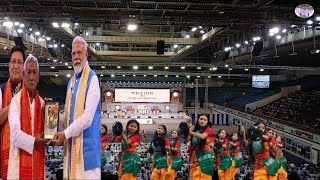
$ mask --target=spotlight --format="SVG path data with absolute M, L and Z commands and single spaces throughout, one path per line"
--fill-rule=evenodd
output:
M 19 27 L 22 28 L 26 26 L 24 24 L 20 24 Z
M 287 29 L 283 29 L 282 32 L 282 33 L 286 33 L 287 31 Z
M 282 36 L 278 35 L 275 37 L 279 40 L 282 38 L 280 37 Z
M 138 69 L 138 66 L 133 66 L 133 69 L 136 70 Z
M 245 41 L 244 44 L 249 44 L 249 42 L 247 41 Z
M 193 27 L 191 31 L 193 32 L 197 30 L 197 27 Z
M 188 34 L 184 37 L 189 38 L 190 38 L 190 35 Z
M 18 29 L 17 31 L 18 33 L 22 33 L 24 31 L 22 29 Z
M 176 44 L 172 46 L 175 48 L 177 48 L 179 46 Z
M 200 30 L 200 33 L 203 34 L 206 32 L 204 30 Z
M 234 45 L 238 48 L 242 45 L 239 44 Z

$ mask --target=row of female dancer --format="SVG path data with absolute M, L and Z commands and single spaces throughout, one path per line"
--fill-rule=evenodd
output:
M 230 142 L 227 138 L 227 134 L 225 130 L 219 130 L 215 138 L 212 137 L 212 131 L 208 119 L 205 115 L 201 115 L 194 126 L 190 125 L 187 134 L 184 138 L 184 143 L 188 145 L 188 152 L 190 156 L 189 160 L 190 166 L 190 171 L 189 180 L 209 180 L 213 179 L 214 170 L 218 172 L 219 180 L 234 180 L 235 176 L 242 164 L 243 159 L 240 149 L 240 143 L 238 134 L 233 134 Z M 154 135 L 154 139 L 150 146 L 139 142 L 139 123 L 135 120 L 129 120 L 126 126 L 126 132 L 118 136 L 114 135 L 111 138 L 111 142 L 122 141 L 122 151 L 119 156 L 119 167 L 118 171 L 119 179 L 124 180 L 136 180 L 141 166 L 141 161 L 136 149 L 139 143 L 146 148 L 149 152 L 153 154 L 153 158 L 151 180 L 174 180 L 178 172 L 182 166 L 182 160 L 180 154 L 180 147 L 181 143 L 179 139 L 179 130 L 172 131 L 171 142 L 167 139 L 167 129 L 165 125 L 159 125 Z M 266 131 L 266 125 L 262 122 L 258 122 L 246 132 L 244 128 L 240 128 L 243 135 L 243 143 L 248 149 L 254 161 L 252 173 L 252 179 L 257 180 L 274 180 L 278 179 L 283 180 L 287 179 L 286 166 L 286 161 L 282 153 L 281 136 L 276 137 L 272 130 Z M 163 139 L 162 144 L 155 140 L 160 137 Z M 106 126 L 100 129 L 106 134 Z M 102 136 L 102 141 L 106 142 L 106 138 Z M 107 143 L 102 143 L 104 147 Z

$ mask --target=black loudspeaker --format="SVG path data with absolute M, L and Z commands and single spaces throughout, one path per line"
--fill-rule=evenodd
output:
M 171 118 L 174 118 L 174 116 L 171 116 Z
M 137 118 L 140 118 L 140 116 L 137 116 Z
M 57 54 L 55 52 L 53 48 L 48 48 L 48 51 L 50 55 L 54 58 L 58 57 L 57 56 Z
M 151 116 L 148 116 L 148 118 L 151 118 Z
M 200 100 L 200 107 L 203 108 L 204 106 L 204 101 L 202 100 Z
M 164 54 L 164 50 L 165 42 L 161 40 L 157 41 L 157 54 L 160 55 Z
M 14 41 L 16 46 L 20 46 L 25 52 L 27 49 L 23 42 L 22 37 L 14 37 Z
M 255 43 L 252 53 L 253 56 L 259 56 L 263 49 L 263 42 L 262 41 L 259 41 L 255 42 Z

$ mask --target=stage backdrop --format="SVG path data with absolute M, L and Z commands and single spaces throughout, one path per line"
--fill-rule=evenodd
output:
M 137 103 L 144 102 L 149 102 L 162 103 L 166 103 L 170 102 L 170 89 L 128 89 L 116 88 L 115 91 L 115 102 L 139 102 Z

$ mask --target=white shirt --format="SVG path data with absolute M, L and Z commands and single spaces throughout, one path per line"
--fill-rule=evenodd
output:
M 100 92 L 100 88 L 98 78 L 96 75 L 91 78 L 90 84 L 87 95 L 85 104 L 85 108 L 83 114 L 71 123 L 68 128 L 64 130 L 65 135 L 66 139 L 80 135 L 84 130 L 91 126 L 97 107 L 100 102 Z M 101 168 L 99 167 L 94 169 L 88 170 L 84 172 L 85 179 L 101 179 Z M 61 117 L 59 114 L 60 119 L 59 124 L 61 131 L 64 127 L 65 115 L 64 113 Z M 101 132 L 97 132 L 95 133 L 99 133 Z
M 96 75 L 91 78 L 90 84 L 87 95 L 85 104 L 85 108 L 83 113 L 78 119 L 73 121 L 68 128 L 64 130 L 65 135 L 67 139 L 78 136 L 81 133 L 86 129 L 91 126 L 97 107 L 100 102 L 100 98 L 97 98 L 97 96 L 100 96 L 100 91 L 99 82 L 97 77 Z M 65 115 L 62 115 L 60 121 L 60 127 L 64 127 Z
M 33 154 L 34 145 L 35 139 L 36 138 L 32 136 L 34 132 L 34 117 L 35 101 L 34 99 L 30 105 L 31 124 L 32 130 L 32 135 L 30 135 L 22 131 L 21 129 L 20 116 L 21 118 L 20 109 L 20 104 L 21 90 L 19 93 L 15 95 L 11 101 L 10 106 L 8 117 L 9 121 L 10 129 L 10 149 L 9 156 L 8 175 L 8 179 L 14 179 L 19 178 L 20 153 L 19 149 L 23 149 L 24 150 L 30 154 Z M 40 97 L 41 104 L 43 107 L 44 102 L 42 98 Z

